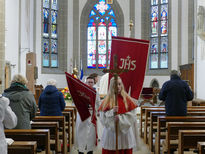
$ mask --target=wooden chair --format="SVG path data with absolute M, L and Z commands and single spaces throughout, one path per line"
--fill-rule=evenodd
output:
M 154 105 L 153 101 L 154 95 L 154 93 L 153 88 L 149 87 L 151 88 L 146 87 L 145 86 L 142 90 L 140 97 L 143 101 L 141 102 L 140 106 L 144 105 L 146 103 L 151 103 L 149 104 Z
M 205 154 L 205 142 L 198 142 L 197 145 L 198 151 L 199 149 L 199 154 Z

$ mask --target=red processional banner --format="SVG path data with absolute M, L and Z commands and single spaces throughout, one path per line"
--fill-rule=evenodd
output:
M 89 110 L 89 106 L 91 106 L 93 111 L 92 118 L 92 122 L 95 126 L 96 124 L 95 108 L 96 92 L 93 88 L 92 88 L 82 82 L 78 79 L 74 77 L 70 74 L 66 72 L 65 71 L 68 86 L 74 103 L 79 113 L 80 117 L 82 121 L 86 120 L 87 118 L 91 116 Z
M 130 88 L 131 92 L 130 94 L 132 98 L 138 99 L 143 85 L 146 67 L 148 51 L 149 49 L 149 41 L 130 38 L 120 37 L 112 37 L 111 52 L 110 70 L 114 68 L 114 55 L 117 55 L 117 60 L 118 66 L 116 66 L 120 69 L 128 69 L 128 72 L 125 72 L 119 75 L 121 78 L 127 92 L 128 92 Z M 110 74 L 109 79 L 112 75 Z

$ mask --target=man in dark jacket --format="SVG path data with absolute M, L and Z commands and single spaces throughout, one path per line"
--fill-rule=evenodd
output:
M 174 70 L 172 70 L 170 76 L 171 79 L 163 84 L 162 88 L 159 94 L 159 99 L 165 101 L 165 103 L 166 115 L 171 116 L 185 116 L 187 113 L 187 101 L 189 101 L 193 99 L 193 94 L 187 83 L 181 79 L 178 71 Z
M 65 106 L 65 101 L 63 95 L 56 87 L 56 80 L 52 79 L 51 79 L 47 81 L 47 85 L 45 89 L 40 96 L 39 99 L 38 105 L 40 110 L 40 115 L 43 116 L 61 116 L 63 115 L 62 112 L 64 110 Z

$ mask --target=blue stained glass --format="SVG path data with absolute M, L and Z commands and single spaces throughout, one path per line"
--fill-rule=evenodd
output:
M 161 0 L 161 4 L 168 3 L 168 0 Z
M 98 53 L 101 54 L 106 54 L 106 41 L 98 41 Z
M 52 0 L 51 7 L 52 9 L 57 10 L 58 10 L 58 1 L 56 0 Z
M 49 32 L 48 25 L 50 24 L 44 23 L 43 25 L 44 27 L 44 31 L 43 35 L 44 37 L 48 37 L 49 35 L 48 30 Z
M 168 38 L 166 37 L 161 37 L 161 52 L 165 53 L 168 52 Z
M 109 26 L 117 26 L 117 25 L 114 19 L 112 18 L 110 21 Z
M 57 22 L 57 11 L 51 11 L 52 19 L 52 24 L 56 24 Z
M 168 5 L 162 5 L 161 8 L 161 20 L 167 20 L 168 14 Z
M 151 36 L 158 36 L 158 22 L 151 22 Z
M 167 25 L 167 21 L 161 21 L 161 36 L 166 36 L 167 34 L 167 29 L 168 29 Z
M 49 40 L 47 39 L 43 39 L 43 51 L 44 53 L 48 53 L 49 51 Z
M 97 14 L 93 11 L 95 10 L 91 10 L 90 14 L 89 15 L 89 19 L 92 15 L 93 16 Z
M 151 20 L 156 22 L 158 19 L 158 6 L 152 6 L 151 9 Z
M 105 19 L 108 20 L 111 18 L 106 16 Z
M 88 27 L 88 40 L 96 40 L 96 27 Z
M 44 67 L 48 67 L 49 65 L 49 54 L 43 54 L 43 65 Z
M 94 26 L 95 26 L 94 20 L 95 19 L 91 18 L 88 24 L 89 27 Z
M 94 18 L 97 20 L 100 18 L 98 17 Z
M 57 67 L 58 65 L 58 61 L 57 54 L 51 54 L 51 67 Z
M 49 9 L 43 9 L 44 21 L 46 23 L 50 22 L 49 21 Z
M 49 0 L 43 0 L 43 7 L 45 8 L 49 8 Z
M 110 12 L 108 14 L 114 17 L 116 17 L 113 11 L 114 10 L 110 10 Z
M 57 40 L 52 39 L 51 42 L 51 52 L 53 53 L 57 53 Z

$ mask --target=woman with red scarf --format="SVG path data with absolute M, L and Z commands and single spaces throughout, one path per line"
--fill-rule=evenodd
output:
M 119 154 L 132 154 L 132 149 L 137 146 L 136 145 L 136 141 L 133 129 L 133 126 L 137 119 L 136 114 L 136 108 L 137 106 L 130 96 L 127 93 L 124 88 L 121 78 L 118 77 L 118 82 L 117 80 L 118 86 L 118 106 L 116 107 L 114 106 L 115 102 L 114 83 L 114 78 L 110 79 L 110 84 L 108 94 L 104 100 L 99 108 L 100 114 L 100 118 L 101 122 L 104 126 L 103 134 L 101 139 L 102 149 L 102 154 L 116 154 L 116 140 L 115 123 L 116 119 L 118 123 L 118 148 Z

